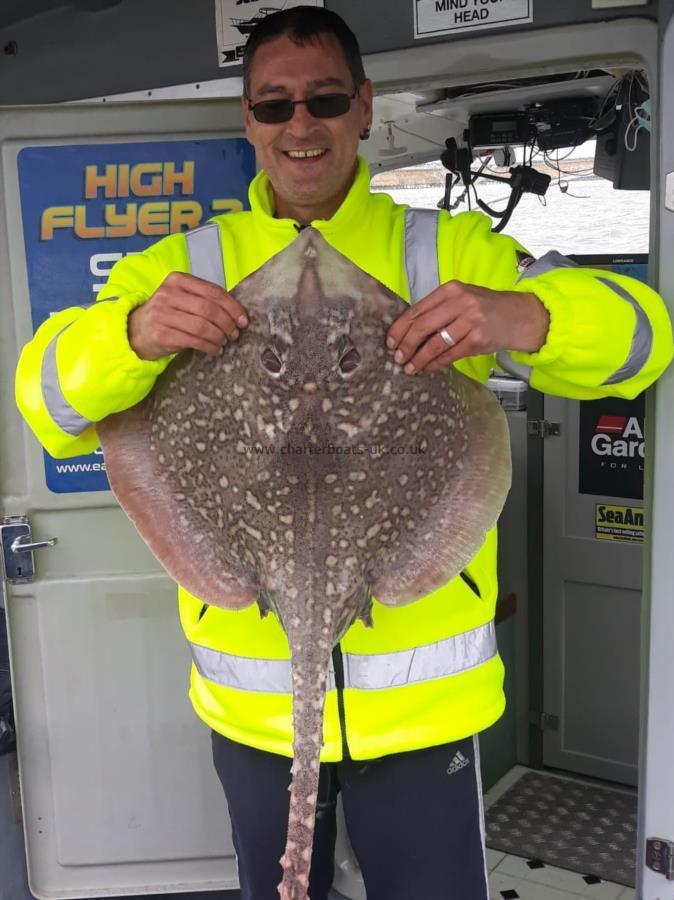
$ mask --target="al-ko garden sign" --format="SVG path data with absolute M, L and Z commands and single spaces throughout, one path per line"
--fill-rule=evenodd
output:
M 513 25 L 531 22 L 533 18 L 533 0 L 414 0 L 414 38 L 420 38 L 437 36 L 474 29 Z

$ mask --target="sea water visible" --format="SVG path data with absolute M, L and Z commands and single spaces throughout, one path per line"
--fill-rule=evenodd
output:
M 548 188 L 544 205 L 537 196 L 525 193 L 503 232 L 514 237 L 536 257 L 554 248 L 562 253 L 621 254 L 647 253 L 649 248 L 649 213 L 650 195 L 648 191 L 616 191 L 608 180 L 589 174 L 560 175 L 562 183 L 568 186 L 566 193 L 561 190 L 556 176 Z M 444 192 L 441 183 L 434 187 L 400 186 L 393 188 L 377 188 L 375 179 L 372 190 L 388 192 L 397 202 L 420 208 L 435 208 Z M 499 211 L 505 208 L 509 194 L 508 186 L 480 179 L 476 183 L 478 197 Z M 437 170 L 444 171 L 438 162 L 414 169 L 430 169 L 429 176 L 439 177 Z M 396 182 L 404 185 L 404 170 L 398 170 Z M 465 200 L 452 214 L 457 214 L 469 208 Z M 454 188 L 453 200 L 462 193 L 463 188 Z M 477 208 L 472 195 L 472 209 Z M 591 158 L 586 167 L 592 169 Z

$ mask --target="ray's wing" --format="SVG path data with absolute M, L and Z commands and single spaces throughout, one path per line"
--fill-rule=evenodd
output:
M 209 603 L 231 609 L 244 608 L 259 598 L 254 561 L 239 559 L 229 545 L 233 542 L 225 510 L 233 504 L 227 485 L 221 492 L 215 482 L 224 475 L 233 482 L 246 483 L 246 473 L 237 466 L 232 469 L 216 467 L 199 483 L 198 467 L 206 456 L 212 457 L 216 449 L 208 439 L 208 454 L 196 454 L 194 439 L 183 455 L 190 458 L 192 475 L 181 486 L 170 441 L 161 441 L 162 451 L 156 449 L 151 438 L 152 417 L 158 407 L 167 422 L 180 420 L 182 448 L 191 442 L 184 426 L 198 406 L 200 415 L 206 419 L 213 411 L 199 399 L 214 388 L 214 378 L 219 378 L 223 394 L 230 394 L 237 373 L 249 389 L 240 347 L 226 347 L 226 355 L 215 365 L 200 354 L 185 351 L 176 357 L 158 380 L 149 396 L 137 406 L 99 422 L 97 429 L 105 455 L 107 473 L 116 498 L 165 570 L 191 593 Z M 274 310 L 270 298 L 282 307 L 290 303 L 315 255 L 312 242 L 321 238 L 314 233 L 302 236 L 238 284 L 231 293 L 246 307 L 252 322 L 247 332 L 264 331 L 263 319 Z M 226 429 L 231 440 L 236 440 L 236 423 L 230 419 L 215 430 Z M 219 508 L 207 511 L 207 503 L 218 499 Z M 231 414 L 232 402 L 225 397 L 221 403 Z M 223 515 L 220 528 L 212 521 L 220 511 Z M 223 371 L 216 371 L 230 359 L 231 365 Z M 251 337 L 243 333 L 241 344 Z M 345 259 L 340 265 L 353 268 Z
M 458 406 L 463 410 L 463 425 L 465 436 L 460 457 L 441 460 L 435 472 L 437 499 L 426 518 L 409 534 L 404 534 L 399 543 L 373 575 L 371 583 L 373 596 L 383 604 L 397 606 L 419 599 L 437 589 L 459 574 L 471 561 L 482 544 L 488 531 L 496 522 L 505 501 L 511 483 L 511 458 L 507 420 L 497 400 L 487 388 L 452 369 L 448 378 Z
M 110 416 L 98 424 L 97 429 L 105 457 L 106 469 L 113 493 L 143 539 L 171 577 L 199 599 L 226 609 L 242 609 L 257 600 L 258 592 L 251 578 L 246 576 L 244 569 L 229 561 L 222 565 L 223 536 L 186 506 L 177 502 L 174 488 L 156 463 L 156 454 L 150 446 L 150 410 L 153 394 L 129 410 Z

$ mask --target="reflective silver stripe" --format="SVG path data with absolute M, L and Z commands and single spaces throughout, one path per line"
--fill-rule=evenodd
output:
M 72 436 L 79 436 L 93 423 L 76 412 L 65 398 L 61 389 L 58 377 L 56 362 L 56 347 L 58 338 L 69 325 L 56 334 L 47 347 L 43 357 L 41 373 L 42 383 L 42 391 L 46 407 L 52 419 L 63 431 Z
M 377 690 L 408 685 L 454 675 L 482 664 L 495 656 L 497 652 L 495 625 L 493 621 L 464 633 L 433 643 L 406 650 L 383 654 L 361 655 L 345 653 L 343 657 L 344 663 L 345 687 L 363 690 Z
M 475 629 L 437 642 L 406 650 L 380 654 L 343 654 L 344 672 L 344 687 L 365 690 L 378 690 L 403 686 L 455 675 L 482 664 L 494 657 L 497 652 L 495 625 L 493 621 Z M 291 693 L 291 669 L 289 660 L 258 659 L 233 655 L 191 644 L 192 655 L 198 671 L 204 678 L 223 686 L 258 693 Z M 330 666 L 329 689 L 335 689 L 334 670 Z
M 578 264 L 557 251 L 553 250 L 548 252 L 528 266 L 518 279 L 518 283 L 528 278 L 532 278 L 560 268 L 579 268 Z M 501 351 L 496 354 L 497 362 L 504 371 L 528 383 L 532 374 L 532 367 L 515 361 L 508 351 Z
M 479 822 L 485 884 L 485 897 L 489 897 L 489 883 L 486 856 L 486 835 L 483 787 L 481 772 L 479 741 L 479 736 L 476 734 L 472 737 L 474 749 L 474 767 L 477 795 L 479 807 Z
M 528 384 L 532 374 L 532 367 L 518 362 L 514 360 L 508 351 L 500 351 L 496 353 L 496 359 L 499 365 L 504 371 L 513 376 L 524 381 Z
M 555 250 L 548 252 L 528 266 L 518 280 L 518 283 L 525 279 L 535 277 L 546 273 L 555 269 L 564 268 L 580 268 L 577 263 Z
M 439 211 L 407 208 L 405 212 L 405 264 L 411 303 L 416 303 L 440 285 L 438 262 L 437 237 Z
M 598 276 L 598 280 L 617 293 L 620 297 L 632 305 L 636 315 L 636 322 L 629 354 L 625 363 L 612 375 L 604 381 L 602 385 L 608 385 L 620 383 L 638 374 L 646 363 L 651 353 L 653 342 L 653 334 L 651 325 L 645 313 L 639 304 L 624 287 L 606 278 Z
M 225 276 L 219 226 L 215 223 L 210 223 L 185 233 L 190 264 L 190 273 L 225 288 Z
M 193 660 L 200 675 L 208 680 L 225 687 L 257 693 L 279 693 L 292 694 L 291 665 L 289 660 L 253 658 L 224 653 L 195 644 L 190 644 Z M 334 671 L 331 662 L 329 675 L 328 690 L 335 689 Z

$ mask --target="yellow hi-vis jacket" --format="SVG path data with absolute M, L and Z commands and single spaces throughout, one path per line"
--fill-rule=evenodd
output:
M 533 292 L 550 312 L 550 330 L 542 350 L 533 354 L 513 352 L 504 363 L 529 376 L 532 387 L 569 398 L 634 397 L 659 376 L 672 357 L 672 336 L 668 312 L 658 295 L 638 281 L 602 270 L 580 269 L 554 252 L 523 269 L 524 249 L 510 237 L 492 232 L 490 219 L 478 212 L 435 216 L 435 228 L 427 228 L 429 219 L 394 203 L 388 195 L 370 193 L 367 165 L 359 158 L 356 178 L 345 200 L 332 219 L 311 222 L 332 246 L 404 299 L 452 279 L 497 290 Z M 504 710 L 503 666 L 496 647 L 494 619 L 496 600 L 496 533 L 492 531 L 464 574 L 423 599 L 397 610 L 373 604 L 373 629 L 354 623 L 336 648 L 326 704 L 322 760 L 339 761 L 347 751 L 358 760 L 450 742 L 486 729 Z M 17 405 L 40 441 L 53 456 L 64 457 L 91 452 L 98 446 L 95 423 L 142 400 L 171 358 L 150 362 L 139 359 L 128 345 L 127 314 L 148 299 L 172 271 L 190 272 L 187 236 L 173 233 L 143 252 L 120 259 L 94 305 L 66 309 L 46 321 L 22 352 L 17 373 Z M 209 606 L 180 588 L 180 616 L 193 656 L 190 696 L 197 714 L 212 728 L 230 738 L 261 749 L 292 756 L 289 644 L 274 614 L 261 619 L 256 605 L 236 613 Z M 259 173 L 250 185 L 251 210 L 215 217 L 226 284 L 229 290 L 296 239 L 298 222 L 274 217 L 272 191 L 265 173 Z M 456 364 L 466 374 L 485 382 L 495 360 L 483 355 Z

